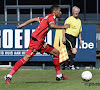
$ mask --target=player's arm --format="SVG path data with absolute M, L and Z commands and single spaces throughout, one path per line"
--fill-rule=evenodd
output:
M 70 27 L 70 25 L 68 24 L 66 24 L 62 26 L 56 25 L 55 23 L 51 23 L 50 26 L 50 28 L 57 29 L 65 29 Z
M 31 19 L 17 26 L 17 28 L 20 28 L 18 29 L 22 28 L 22 27 L 27 25 L 33 22 L 39 22 L 39 19 L 38 18 L 34 18 L 32 19 Z

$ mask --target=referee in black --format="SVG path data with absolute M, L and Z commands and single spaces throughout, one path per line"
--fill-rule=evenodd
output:
M 82 44 L 82 40 L 81 36 L 82 28 L 81 21 L 78 17 L 80 10 L 81 9 L 76 6 L 75 5 L 72 9 L 72 14 L 74 14 L 65 20 L 65 24 L 70 24 L 70 28 L 68 28 L 65 30 L 63 30 L 63 39 L 62 40 L 64 44 L 65 44 L 68 51 L 69 59 L 65 61 L 64 65 L 63 66 L 63 70 L 67 68 L 70 68 L 71 70 L 75 70 L 74 63 L 75 56 L 77 52 L 77 50 L 75 46 L 76 46 L 76 38 L 79 37 L 80 43 L 81 46 Z M 68 62 L 70 59 L 70 65 Z

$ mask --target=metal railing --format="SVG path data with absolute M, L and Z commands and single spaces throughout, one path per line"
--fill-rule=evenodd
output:
M 43 16 L 46 16 L 45 11 L 47 9 L 51 9 L 49 8 L 53 5 L 5 5 L 5 11 L 4 9 L 5 13 L 5 23 L 6 25 L 8 21 L 8 17 L 7 10 L 10 9 L 17 9 L 17 21 L 18 23 L 21 22 L 20 19 L 20 9 L 30 9 L 30 19 L 32 19 L 32 9 L 42 9 L 43 11 Z M 64 8 L 68 9 L 68 16 L 70 16 L 70 5 L 58 5 L 62 8 Z

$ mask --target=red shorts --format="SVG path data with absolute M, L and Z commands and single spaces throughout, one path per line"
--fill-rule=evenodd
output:
M 47 45 L 43 42 L 39 42 L 36 38 L 31 38 L 30 43 L 28 49 L 28 51 L 24 54 L 27 54 L 31 56 L 35 55 L 37 50 L 38 51 L 42 54 L 45 53 L 50 53 L 54 48 L 54 47 L 48 44 Z

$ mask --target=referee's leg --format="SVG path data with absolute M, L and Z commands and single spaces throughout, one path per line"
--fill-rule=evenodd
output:
M 70 56 L 72 52 L 71 50 L 68 50 L 68 55 L 69 59 L 65 61 L 64 62 L 62 70 L 70 69 L 69 68 L 69 64 Z
M 74 61 L 77 51 L 77 49 L 76 48 L 72 48 L 71 50 L 72 52 L 70 56 L 70 66 L 72 70 L 76 69 L 74 67 Z

